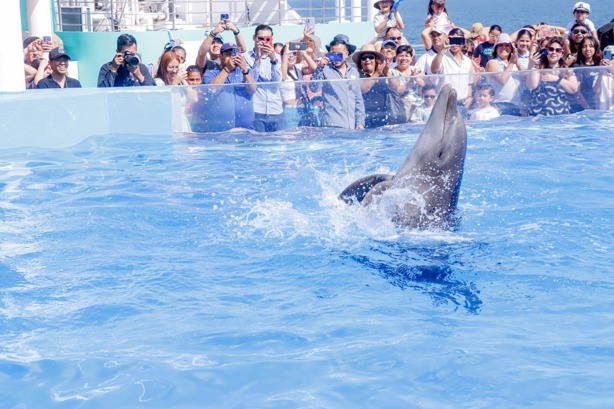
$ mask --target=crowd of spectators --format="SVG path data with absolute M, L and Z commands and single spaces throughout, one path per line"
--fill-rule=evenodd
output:
M 273 42 L 273 29 L 266 24 L 257 25 L 253 35 L 254 48 L 248 50 L 239 28 L 229 19 L 221 20 L 209 33 L 200 46 L 194 64 L 186 65 L 186 51 L 179 41 L 166 44 L 156 65 L 148 68 L 141 60 L 135 36 L 121 33 L 113 59 L 101 66 L 97 87 L 166 86 L 184 86 L 185 126 L 194 131 L 221 131 L 236 127 L 268 132 L 296 126 L 321 126 L 358 129 L 408 122 L 427 120 L 440 88 L 449 82 L 456 90 L 461 111 L 471 120 L 489 120 L 502 115 L 556 115 L 576 112 L 585 109 L 611 109 L 614 80 L 614 22 L 598 30 L 590 19 L 590 4 L 577 2 L 572 10 L 573 18 L 565 28 L 542 23 L 506 30 L 497 23 L 486 28 L 477 22 L 468 30 L 455 26 L 447 12 L 445 0 L 429 0 L 424 27 L 421 33 L 425 53 L 416 59 L 416 45 L 411 45 L 404 34 L 404 23 L 392 0 L 375 1 L 374 39 L 358 48 L 346 34 L 339 34 L 323 46 L 312 25 L 306 24 L 302 37 L 285 43 Z M 28 37 L 24 42 L 24 63 L 28 88 L 81 88 L 80 82 L 68 76 L 70 57 L 57 39 Z M 231 31 L 235 42 L 224 42 L 221 33 Z M 579 70 L 570 68 L 593 67 Z

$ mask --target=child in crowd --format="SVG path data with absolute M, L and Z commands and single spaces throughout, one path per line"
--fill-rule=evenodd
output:
M 476 110 L 473 111 L 470 116 L 470 120 L 484 121 L 494 119 L 500 116 L 499 112 L 495 108 L 490 105 L 493 100 L 495 95 L 495 91 L 492 85 L 485 84 L 478 87 L 476 94 L 476 101 L 475 99 Z
M 196 65 L 191 65 L 186 68 L 187 75 L 187 81 L 189 85 L 198 85 L 202 84 L 202 72 L 200 68 Z
M 402 31 L 405 27 L 398 9 L 391 10 L 394 3 L 393 0 L 379 0 L 374 3 L 374 7 L 380 11 L 373 17 L 374 27 L 377 35 L 375 39 L 375 43 L 376 47 L 381 45 L 384 40 L 387 30 L 391 27 L 395 27 Z
M 424 102 L 414 110 L 409 121 L 414 122 L 426 122 L 429 118 L 437 98 L 437 90 L 435 86 L 431 84 L 426 84 L 422 89 L 421 95 Z
M 475 48 L 476 47 L 480 44 L 488 40 L 488 39 L 484 31 L 484 28 L 482 24 L 478 22 L 476 22 L 471 26 L 471 30 L 468 37 L 473 41 L 474 47 Z
M 453 29 L 455 27 L 453 23 L 449 20 L 447 13 L 447 9 L 445 4 L 445 0 L 429 0 L 429 3 L 427 11 L 427 19 L 424 25 L 428 25 L 432 27 L 439 27 L 443 28 L 446 33 Z
M 567 25 L 566 30 L 569 34 L 575 24 L 580 23 L 584 24 L 589 27 L 593 37 L 598 38 L 596 29 L 594 23 L 588 19 L 590 12 L 590 7 L 589 3 L 583 2 L 577 2 L 574 6 L 573 10 L 573 14 L 575 18 Z

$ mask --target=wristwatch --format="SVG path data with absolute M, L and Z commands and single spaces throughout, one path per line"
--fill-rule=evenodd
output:
M 235 36 L 239 34 L 240 34 L 240 30 L 238 28 L 236 32 L 233 32 L 233 33 Z

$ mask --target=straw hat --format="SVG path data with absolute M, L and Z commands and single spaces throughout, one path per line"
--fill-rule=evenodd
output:
M 353 60 L 357 67 L 361 66 L 360 65 L 360 59 L 363 54 L 373 54 L 380 63 L 384 61 L 384 57 L 381 53 L 376 51 L 375 47 L 373 44 L 367 43 L 361 47 L 361 50 L 355 53 L 352 57 Z

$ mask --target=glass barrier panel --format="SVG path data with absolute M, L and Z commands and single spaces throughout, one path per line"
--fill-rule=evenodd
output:
M 467 120 L 491 120 L 502 115 L 517 116 L 555 115 L 579 112 L 586 109 L 607 110 L 614 109 L 614 67 L 601 66 L 550 70 L 532 70 L 505 72 L 485 72 L 451 75 L 403 75 L 399 72 L 376 78 L 359 78 L 328 80 L 313 79 L 255 83 L 256 92 L 250 91 L 248 84 L 201 85 L 186 88 L 184 98 L 186 123 L 193 132 L 220 132 L 237 127 L 252 129 L 263 132 L 306 126 L 320 126 L 353 129 L 360 126 L 368 128 L 414 122 L 426 122 L 443 84 L 451 84 L 457 91 L 459 109 Z

